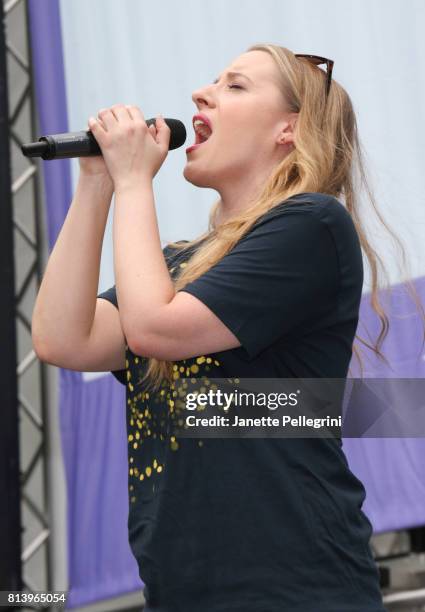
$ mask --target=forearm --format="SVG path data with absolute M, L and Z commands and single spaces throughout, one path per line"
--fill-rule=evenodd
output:
M 175 292 L 162 251 L 153 194 L 152 180 L 144 178 L 138 184 L 116 189 L 113 231 L 114 251 L 114 268 L 117 294 L 120 306 L 120 314 L 123 330 L 130 344 L 137 346 L 144 332 L 148 333 L 151 320 L 158 313 L 159 309 L 167 304 L 173 299 Z
M 101 178 L 80 176 L 76 191 L 65 220 L 49 258 L 38 293 L 32 317 L 32 336 L 34 347 L 37 352 L 54 352 L 66 344 L 75 345 L 88 337 L 93 323 L 96 305 L 102 244 L 113 191 L 112 183 Z

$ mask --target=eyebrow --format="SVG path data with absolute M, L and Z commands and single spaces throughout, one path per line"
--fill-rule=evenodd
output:
M 252 84 L 253 82 L 247 75 L 243 74 L 244 73 L 229 71 L 226 76 L 228 77 L 241 76 L 245 78 L 251 82 Z M 220 77 L 212 82 L 214 83 L 212 84 L 216 84 L 219 80 L 222 77 Z

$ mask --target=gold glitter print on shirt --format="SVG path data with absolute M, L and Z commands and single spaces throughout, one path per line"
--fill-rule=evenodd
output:
M 179 451 L 181 443 L 174 433 L 175 425 L 182 427 L 185 407 L 184 399 L 189 385 L 199 379 L 205 377 L 202 389 L 206 389 L 212 383 L 207 376 L 214 370 L 218 370 L 220 363 L 217 359 L 207 356 L 200 356 L 175 362 L 173 366 L 172 382 L 162 381 L 159 391 L 153 392 L 143 391 L 142 380 L 148 360 L 145 356 L 135 356 L 127 346 L 126 366 L 127 390 L 127 425 L 128 447 L 129 484 L 130 502 L 134 503 L 139 498 L 146 499 L 158 491 L 160 480 L 166 469 L 166 456 L 170 461 L 173 453 Z M 198 439 L 197 445 L 200 450 L 203 446 L 203 441 Z M 178 380 L 178 391 L 174 386 Z

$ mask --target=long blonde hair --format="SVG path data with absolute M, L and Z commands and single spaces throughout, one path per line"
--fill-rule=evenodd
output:
M 368 241 L 359 213 L 359 203 L 356 194 L 358 188 L 357 181 L 364 185 L 375 213 L 401 250 L 405 263 L 405 252 L 401 242 L 383 219 L 369 186 L 364 167 L 362 149 L 359 140 L 355 115 L 350 97 L 341 85 L 333 79 L 326 104 L 324 93 L 324 71 L 304 58 L 298 58 L 287 48 L 271 44 L 255 44 L 246 51 L 259 50 L 269 53 L 279 69 L 281 90 L 289 111 L 298 113 L 294 136 L 294 148 L 273 170 L 261 193 L 251 206 L 217 227 L 216 223 L 220 200 L 215 202 L 210 211 L 207 231 L 197 238 L 183 244 L 174 242 L 169 243 L 177 252 L 201 245 L 182 268 L 174 282 L 175 292 L 203 274 L 226 255 L 249 230 L 258 218 L 276 205 L 296 194 L 307 192 L 319 192 L 331 195 L 342 201 L 351 216 L 358 234 L 361 246 L 369 262 L 372 283 L 371 303 L 380 320 L 381 330 L 374 346 L 355 334 L 358 341 L 373 351 L 388 364 L 380 348 L 389 330 L 389 319 L 380 303 L 378 295 L 378 267 L 389 280 L 382 261 Z M 174 362 L 149 358 L 143 380 L 147 380 L 150 388 L 158 389 L 164 379 L 172 382 L 172 367 Z M 425 321 L 423 308 L 413 284 L 410 280 L 406 280 L 406 285 Z M 363 369 L 359 351 L 353 342 L 353 350 Z

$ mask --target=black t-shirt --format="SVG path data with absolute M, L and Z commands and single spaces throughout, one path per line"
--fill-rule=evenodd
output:
M 147 360 L 126 348 L 126 369 L 112 372 L 126 387 L 129 471 L 129 540 L 145 586 L 146 612 L 383 612 L 378 571 L 368 544 L 373 527 L 361 508 L 365 495 L 365 488 L 349 468 L 339 438 L 237 438 L 179 439 L 168 434 L 170 419 L 174 418 L 174 393 L 166 382 L 153 397 L 140 382 Z M 242 343 L 238 348 L 185 359 L 174 362 L 174 377 L 239 378 L 346 378 L 358 319 L 363 279 L 363 267 L 359 240 L 349 212 L 336 198 L 320 193 L 303 193 L 289 199 L 262 216 L 230 252 L 202 276 L 182 288 L 198 298 L 211 309 Z M 168 245 L 163 251 L 172 278 L 194 250 L 179 253 Z M 118 307 L 115 286 L 100 295 Z

